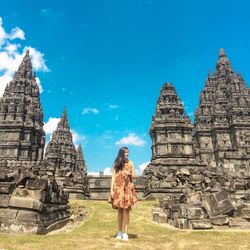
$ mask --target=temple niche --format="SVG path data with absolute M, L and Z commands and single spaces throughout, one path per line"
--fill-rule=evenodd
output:
M 196 155 L 198 159 L 205 163 L 211 168 L 220 168 L 229 175 L 242 177 L 250 176 L 250 146 L 249 142 L 250 138 L 250 93 L 243 78 L 240 73 L 235 74 L 230 62 L 223 49 L 221 49 L 214 74 L 209 73 L 203 90 L 200 95 L 200 101 L 195 113 L 194 129 L 193 136 L 195 146 L 198 150 Z
M 43 156 L 45 141 L 45 133 L 43 129 L 43 112 L 39 97 L 39 89 L 36 80 L 36 76 L 33 72 L 28 49 L 18 69 L 13 78 L 6 87 L 3 95 L 0 101 L 0 232 L 21 233 L 34 233 L 43 234 L 64 226 L 69 220 L 70 215 L 68 203 L 68 196 L 56 182 L 54 167 L 48 164 L 43 160 Z
M 51 165 L 55 167 L 55 173 L 56 179 L 65 192 L 68 193 L 70 198 L 88 198 L 90 197 L 88 185 L 87 172 L 87 167 L 85 162 L 81 145 L 76 150 L 75 146 L 73 142 L 73 137 L 71 132 L 67 114 L 66 108 L 65 108 L 55 131 L 53 132 L 51 141 L 48 144 L 45 154 L 45 161 Z

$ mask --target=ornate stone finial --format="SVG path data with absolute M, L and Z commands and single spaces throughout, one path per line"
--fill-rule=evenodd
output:
M 77 149 L 77 160 L 76 164 L 77 166 L 76 168 L 79 172 L 79 170 L 85 172 L 87 171 L 87 167 L 85 162 L 82 148 L 81 144 L 80 143 Z
M 241 75 L 240 71 L 238 71 L 237 76 L 239 79 L 243 79 L 242 75 Z
M 223 48 L 221 48 L 219 52 L 219 57 L 226 57 L 226 56 L 225 52 Z
M 19 77 L 23 78 L 27 78 L 31 79 L 32 77 L 32 65 L 31 60 L 29 54 L 29 50 L 27 50 L 24 57 L 23 58 L 23 59 L 17 71 L 14 76 L 14 78 L 18 78 Z
M 27 49 L 25 55 L 25 56 L 29 56 L 29 49 Z
M 67 110 L 65 105 L 63 112 L 62 117 L 66 117 L 65 118 L 67 117 Z

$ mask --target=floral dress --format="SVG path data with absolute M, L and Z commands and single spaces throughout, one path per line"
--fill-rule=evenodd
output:
M 131 161 L 130 161 L 126 163 L 125 164 L 124 169 L 116 173 L 115 174 L 115 179 L 113 187 L 113 192 L 114 194 L 112 198 L 110 194 L 109 201 L 114 209 L 123 208 L 127 209 L 132 207 L 133 206 L 134 206 L 138 199 L 135 190 L 135 186 L 133 182 L 132 177 L 133 166 Z

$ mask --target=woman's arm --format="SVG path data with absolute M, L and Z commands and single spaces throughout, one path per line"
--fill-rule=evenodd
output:
M 116 176 L 115 170 L 113 165 L 112 167 L 112 174 L 111 185 L 110 192 L 112 195 L 113 189 L 113 188 L 115 180 L 115 174 Z
M 132 161 L 131 160 L 132 173 L 132 177 L 135 178 L 136 178 L 136 175 L 134 165 Z

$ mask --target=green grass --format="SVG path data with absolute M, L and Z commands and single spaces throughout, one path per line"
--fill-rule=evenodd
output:
M 81 205 L 85 206 L 88 212 L 87 218 L 83 224 L 77 227 L 72 231 L 68 233 L 63 232 L 47 235 L 16 235 L 0 234 L 0 250 L 5 249 L 35 249 L 52 250 L 75 249 L 157 249 L 161 250 L 166 249 L 179 249 L 192 250 L 199 249 L 210 250 L 214 249 L 219 250 L 250 249 L 250 231 L 199 231 L 179 230 L 153 223 L 151 217 L 151 208 L 155 202 L 151 201 L 139 201 L 136 208 L 131 211 L 129 234 L 130 240 L 127 242 L 115 239 L 115 234 L 117 230 L 117 211 L 112 209 L 107 201 L 75 200 L 71 200 L 71 206 L 75 208 Z

